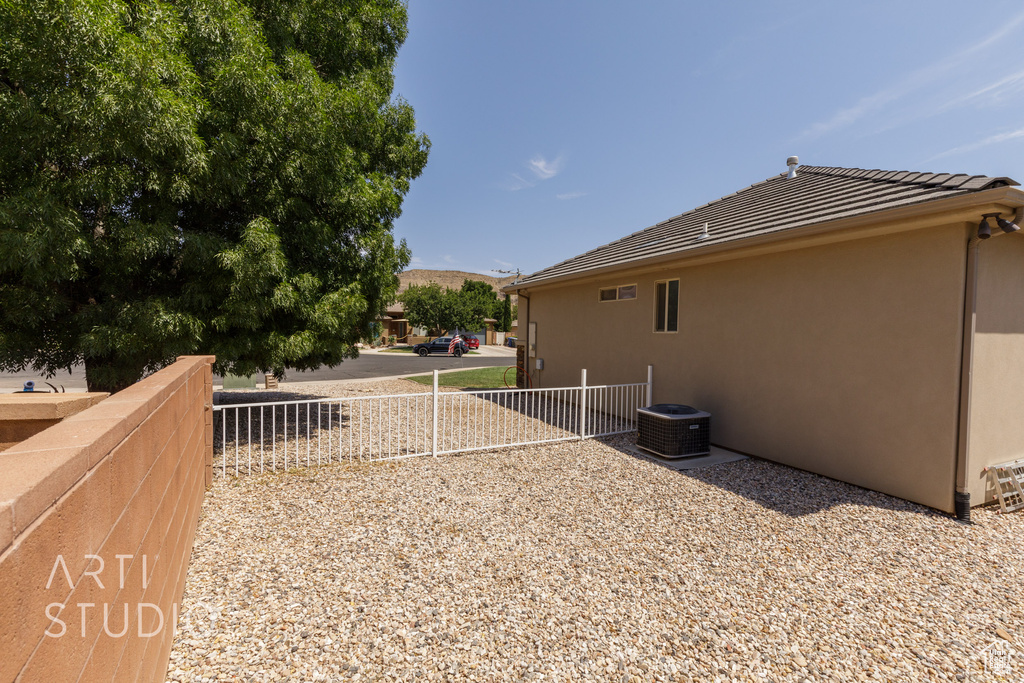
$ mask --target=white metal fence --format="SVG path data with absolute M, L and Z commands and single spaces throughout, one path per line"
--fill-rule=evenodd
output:
M 432 391 L 425 393 L 316 399 L 214 406 L 215 473 L 240 475 L 334 462 L 387 460 L 553 442 L 616 434 L 636 430 L 636 409 L 650 404 L 652 371 L 648 368 L 648 381 L 628 384 L 587 386 L 585 369 L 581 374 L 581 386 L 544 389 L 518 389 L 455 391 L 439 391 L 435 370 Z

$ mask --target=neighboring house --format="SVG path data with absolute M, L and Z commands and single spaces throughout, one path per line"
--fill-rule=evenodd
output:
M 390 335 L 396 336 L 398 343 L 417 343 L 429 338 L 427 328 L 413 328 L 404 316 L 404 306 L 400 303 L 393 303 L 388 308 L 385 315 L 377 320 L 382 326 L 381 335 L 385 342 Z M 483 328 L 471 332 L 477 336 L 481 344 L 496 344 L 494 327 L 498 321 L 492 318 L 485 318 Z M 454 334 L 465 330 L 448 330 L 445 334 Z
M 1020 223 L 1024 194 L 1009 178 L 802 166 L 792 170 L 526 277 L 505 289 L 520 294 L 520 319 L 526 321 L 533 386 L 576 385 L 582 367 L 593 384 L 643 381 L 648 363 L 654 365 L 654 401 L 687 403 L 711 413 L 713 444 L 818 473 L 951 512 L 987 502 L 985 466 L 1024 457 L 1024 237 L 1011 223 Z
M 385 340 L 391 336 L 395 336 L 400 343 L 405 343 L 405 337 L 412 331 L 407 319 L 405 318 L 404 307 L 400 302 L 394 302 L 388 306 L 384 316 L 378 320 L 382 325 L 382 336 Z
M 496 327 L 498 323 L 498 320 L 489 317 L 484 319 L 484 327 L 480 332 L 476 333 L 482 343 L 489 345 L 496 344 Z
M 376 320 L 381 324 L 381 339 L 386 342 L 389 336 L 395 336 L 399 343 L 417 343 L 429 338 L 429 331 L 425 328 L 414 328 L 405 317 L 404 307 L 399 301 L 389 305 L 383 316 Z M 478 336 L 481 344 L 496 344 L 495 327 L 497 320 L 490 318 L 484 318 L 484 328 L 471 332 Z M 456 331 L 448 331 L 450 335 Z

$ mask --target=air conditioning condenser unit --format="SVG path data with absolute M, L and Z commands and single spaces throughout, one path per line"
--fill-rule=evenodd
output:
M 638 409 L 637 420 L 638 429 L 637 442 L 638 447 L 660 456 L 671 458 L 710 454 L 710 414 L 685 405 L 677 404 L 656 404 Z

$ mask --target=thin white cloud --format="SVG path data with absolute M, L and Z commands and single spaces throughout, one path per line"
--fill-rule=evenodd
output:
M 994 45 L 1008 35 L 1015 34 L 1017 25 L 1024 21 L 1024 13 L 1020 13 L 986 38 L 958 53 L 955 57 L 958 58 L 965 57 Z
M 913 71 L 896 83 L 873 94 L 862 98 L 853 106 L 841 109 L 828 119 L 813 124 L 798 135 L 796 139 L 815 139 L 837 130 L 851 126 L 869 115 L 883 110 L 887 105 L 914 93 L 923 87 L 941 79 L 948 78 L 951 70 L 962 65 L 967 58 L 996 44 L 1012 33 L 1016 33 L 1016 28 L 1024 19 L 1024 13 L 1020 13 L 1006 24 L 978 42 L 929 66 Z
M 1004 133 L 993 135 L 976 142 L 952 148 L 927 159 L 925 163 L 941 158 L 953 155 L 972 151 L 995 144 L 1001 143 L 1020 138 L 1024 138 L 1024 127 L 1016 130 Z
M 445 263 L 452 264 L 456 262 L 452 255 L 444 255 L 442 258 Z
M 894 88 L 890 88 L 861 99 L 856 105 L 839 111 L 828 120 L 815 123 L 799 135 L 799 139 L 815 139 L 835 130 L 843 128 L 853 124 L 868 114 L 879 109 L 901 97 L 904 91 L 904 86 Z
M 927 99 L 918 99 L 916 106 L 904 107 L 902 111 L 887 111 L 885 116 L 876 118 L 876 125 L 871 132 L 877 134 L 898 128 L 961 108 L 970 107 L 976 110 L 1002 106 L 1020 101 L 1018 96 L 1024 91 L 1024 70 L 1003 77 L 996 81 L 970 91 L 965 94 L 949 93 Z
M 997 104 L 1004 100 L 1007 96 L 1012 95 L 1024 89 L 1024 69 L 1005 77 L 995 82 L 961 96 L 955 98 L 938 107 L 939 112 L 946 111 L 968 105 L 974 105 Z
M 510 268 L 513 267 L 513 264 L 508 262 L 503 261 L 499 259 L 495 258 L 494 262 L 506 268 Z
M 519 173 L 514 173 L 509 180 L 502 187 L 504 190 L 512 192 L 535 186 L 534 183 L 524 178 Z
M 424 263 L 423 262 L 422 258 L 416 256 L 412 256 L 410 260 L 410 265 L 421 265 Z
M 504 190 L 512 192 L 534 187 L 538 181 L 543 181 L 554 177 L 561 172 L 565 162 L 564 156 L 560 155 L 551 161 L 540 155 L 538 155 L 528 161 L 526 165 L 530 170 L 535 178 L 524 177 L 521 173 L 512 173 L 507 181 L 500 186 Z
M 556 198 L 559 200 L 571 200 L 579 198 L 587 195 L 587 192 L 571 192 L 569 193 L 564 193 L 556 194 Z
M 564 158 L 561 154 L 555 159 L 551 161 L 546 160 L 543 156 L 538 155 L 529 161 L 528 166 L 539 179 L 546 180 L 556 176 L 561 170 L 564 163 Z

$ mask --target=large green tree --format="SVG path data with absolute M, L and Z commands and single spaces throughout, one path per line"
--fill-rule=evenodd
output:
M 468 327 L 475 330 L 482 328 L 484 323 L 484 318 L 495 317 L 499 306 L 497 294 L 491 285 L 483 281 L 464 279 L 460 292 L 462 298 L 468 314 L 471 319 Z
M 118 390 L 185 353 L 215 353 L 219 370 L 240 373 L 333 365 L 357 354 L 354 345 L 393 297 L 409 254 L 405 244 L 395 244 L 390 231 L 410 182 L 425 166 L 429 141 L 416 132 L 412 107 L 392 97 L 394 60 L 406 34 L 406 7 L 396 0 L 0 0 L 0 370 L 32 369 L 48 374 L 84 361 L 90 390 Z
M 472 316 L 460 291 L 447 288 L 442 289 L 437 283 L 431 282 L 424 285 L 412 285 L 399 296 L 404 308 L 405 316 L 413 326 L 426 328 L 431 336 L 442 335 L 445 331 L 464 330 L 471 326 Z
M 510 295 L 505 294 L 501 302 L 501 307 L 497 318 L 499 331 L 508 333 L 511 329 L 511 324 L 513 319 L 512 312 L 511 299 Z

